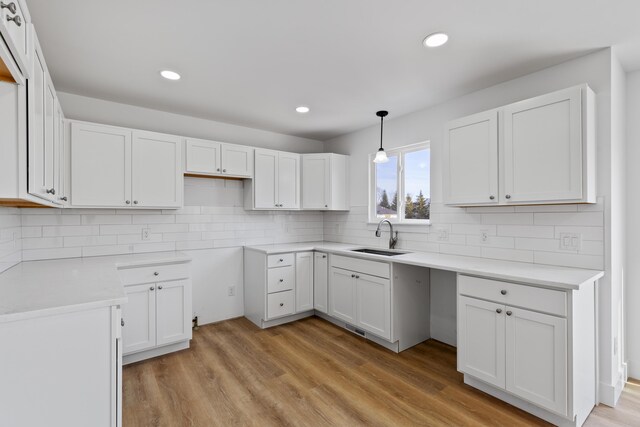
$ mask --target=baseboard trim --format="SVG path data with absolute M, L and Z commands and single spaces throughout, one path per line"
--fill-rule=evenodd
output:
M 123 365 L 125 365 L 171 353 L 177 351 L 188 349 L 190 346 L 190 341 L 188 340 L 160 347 L 123 356 Z
M 623 368 L 619 373 L 618 377 L 614 385 L 600 382 L 599 389 L 599 397 L 600 403 L 611 407 L 615 407 L 621 395 L 623 390 L 626 383 L 626 369 Z

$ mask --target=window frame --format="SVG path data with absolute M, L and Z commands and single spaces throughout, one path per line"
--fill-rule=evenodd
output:
M 404 158 L 405 154 L 426 149 L 430 151 L 430 172 L 431 170 L 431 150 L 430 141 L 423 141 L 425 142 L 416 143 L 391 149 L 386 151 L 388 157 L 397 156 L 398 160 L 397 165 L 397 180 L 398 182 L 397 195 L 405 195 Z M 375 153 L 369 154 L 369 186 L 368 219 L 368 224 L 376 224 L 383 219 L 377 218 L 376 208 L 377 204 L 376 189 L 377 176 L 376 175 L 376 164 L 372 161 L 375 157 Z M 396 219 L 389 219 L 390 223 L 401 225 L 431 225 L 431 219 L 405 219 L 405 204 L 406 196 L 402 197 L 398 197 L 398 214 Z M 431 173 L 428 180 L 431 188 Z

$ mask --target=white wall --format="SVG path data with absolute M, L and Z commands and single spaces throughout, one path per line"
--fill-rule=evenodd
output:
M 620 263 L 612 264 L 612 255 L 619 256 L 619 239 L 613 249 L 611 243 L 611 217 L 619 218 L 620 200 L 612 200 L 612 164 L 619 168 L 620 144 L 616 142 L 616 163 L 612 163 L 612 71 L 612 51 L 606 49 L 455 99 L 434 107 L 397 118 L 390 112 L 389 120 L 385 122 L 385 148 L 392 148 L 427 140 L 431 142 L 432 154 L 431 176 L 432 226 L 406 226 L 400 229 L 400 248 L 548 264 L 600 269 L 605 269 L 605 276 L 599 283 L 600 308 L 599 331 L 601 344 L 599 352 L 601 396 L 605 396 L 603 402 L 613 404 L 619 364 L 613 352 L 616 307 L 613 290 L 621 285 Z M 444 123 L 453 119 L 582 83 L 588 83 L 596 94 L 597 124 L 597 185 L 598 203 L 594 205 L 573 205 L 525 207 L 451 208 L 442 205 L 441 150 Z M 351 155 L 351 213 L 325 215 L 325 240 L 355 240 L 360 244 L 384 245 L 388 236 L 380 239 L 373 237 L 374 226 L 366 224 L 367 219 L 369 154 L 375 151 L 379 138 L 379 125 L 371 111 L 373 126 L 329 141 L 325 145 L 325 151 Z M 558 233 L 565 229 L 582 234 L 583 248 L 577 253 L 559 251 Z M 480 229 L 488 229 L 490 236 L 488 244 L 479 244 Z M 440 227 L 449 231 L 449 241 L 439 241 L 436 232 Z M 450 292 L 455 292 L 455 286 L 442 284 Z
M 627 74 L 627 177 L 627 225 L 626 229 L 627 239 L 627 265 L 625 287 L 626 329 L 626 352 L 629 377 L 640 379 L 640 261 L 640 198 L 638 192 L 640 181 L 640 169 L 638 165 L 640 161 L 640 70 Z
M 21 261 L 21 221 L 19 209 L 15 208 L 0 207 L 0 273 L 15 265 Z
M 323 142 L 273 132 L 219 122 L 140 107 L 61 92 L 57 92 L 66 118 L 160 132 L 189 137 L 208 139 L 251 146 L 297 152 L 323 152 Z

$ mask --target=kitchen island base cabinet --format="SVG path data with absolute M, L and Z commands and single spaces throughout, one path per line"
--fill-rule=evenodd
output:
M 121 381 L 120 310 L 115 305 L 0 323 L 0 341 L 15 344 L 4 346 L 0 354 L 0 375 L 3 384 L 0 388 L 0 425 L 16 427 L 48 426 L 55 427 L 78 426 L 115 427 L 121 425 Z
M 465 374 L 465 383 L 482 385 L 481 389 L 554 424 L 578 426 L 583 423 L 596 402 L 595 323 L 595 283 L 582 284 L 579 290 L 560 291 L 458 274 L 458 370 Z

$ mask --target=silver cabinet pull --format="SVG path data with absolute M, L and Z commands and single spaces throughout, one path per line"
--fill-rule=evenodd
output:
M 503 295 L 506 295 L 507 293 L 507 291 L 506 290 L 502 290 L 499 292 Z
M 131 203 L 130 200 L 126 200 L 125 203 L 128 205 Z
M 284 282 L 284 279 L 279 279 L 279 281 L 280 283 Z
M 161 286 L 160 284 L 158 287 L 159 290 L 162 290 L 163 288 L 162 284 Z
M 495 197 L 496 196 L 490 195 L 489 199 L 492 200 L 496 199 L 495 198 Z
M 155 289 L 152 285 L 150 288 L 150 291 L 154 291 Z
M 16 4 L 13 2 L 6 4 L 2 2 L 0 2 L 0 8 L 5 9 L 3 8 L 7 8 L 12 14 L 16 14 L 17 10 Z
M 496 308 L 496 313 L 500 314 L 501 312 L 502 314 L 502 309 L 498 308 L 497 310 Z
M 47 189 L 45 190 L 47 194 L 50 194 L 55 195 L 55 189 L 53 188 L 49 189 Z
M 219 172 L 220 172 L 220 168 L 217 168 L 216 171 Z
M 139 203 L 137 202 L 139 201 L 135 200 L 132 202 L 137 205 Z
M 322 257 L 324 260 L 327 256 L 326 255 L 322 255 Z
M 18 15 L 16 15 L 12 17 L 7 16 L 7 21 L 13 21 L 19 28 L 22 24 L 22 18 Z
M 512 196 L 508 194 L 504 197 L 507 199 L 510 199 L 511 197 Z
M 356 275 L 355 278 L 358 279 L 361 277 L 358 275 Z
M 121 319 L 121 326 L 124 327 L 125 325 L 124 319 L 122 317 Z
M 223 173 L 226 173 L 228 171 L 225 169 L 223 169 Z
M 351 274 L 351 277 L 354 278 L 355 278 L 355 274 Z
M 159 275 L 159 271 L 158 273 L 157 271 L 153 273 L 154 276 L 158 276 Z
M 67 196 L 63 196 L 59 198 L 61 199 L 59 200 L 64 201 L 68 201 L 68 197 Z
M 511 316 L 513 314 L 512 311 L 508 311 L 506 312 L 507 316 Z
M 281 308 L 282 307 L 284 306 L 284 303 L 281 303 L 279 304 Z
M 285 259 L 281 258 L 280 257 L 279 262 L 283 262 L 284 260 Z
M 326 204 L 323 206 L 326 208 L 328 208 L 328 205 Z

